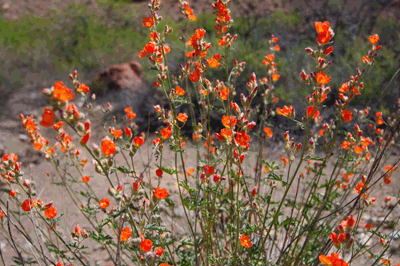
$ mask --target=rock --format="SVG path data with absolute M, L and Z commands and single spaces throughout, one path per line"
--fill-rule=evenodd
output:
M 142 81 L 141 77 L 142 73 L 141 65 L 136 61 L 131 61 L 131 62 L 115 65 L 113 65 L 106 69 L 102 71 L 96 76 L 92 85 L 91 86 L 92 90 L 97 94 L 103 94 L 109 91 L 113 91 L 128 90 L 135 91 L 142 86 Z
M 125 116 L 124 108 L 128 107 L 132 107 L 132 111 L 136 113 L 137 117 L 133 120 L 138 126 L 139 132 L 146 132 L 150 126 L 150 132 L 154 132 L 158 127 L 162 125 L 159 121 L 154 106 L 157 105 L 167 107 L 168 103 L 164 93 L 160 90 L 152 85 L 147 83 L 141 78 L 142 72 L 141 64 L 134 60 L 130 62 L 117 65 L 113 65 L 99 73 L 94 80 L 89 86 L 94 93 L 99 97 L 95 102 L 108 102 L 112 104 L 114 110 L 104 120 L 109 121 L 112 116 L 116 116 L 118 120 L 122 121 Z

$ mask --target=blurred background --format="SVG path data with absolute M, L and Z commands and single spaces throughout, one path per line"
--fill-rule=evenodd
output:
M 149 16 L 147 1 L 119 0 L 0 0 L 0 116 L 3 121 L 18 121 L 18 113 L 40 115 L 48 100 L 41 93 L 42 88 L 51 87 L 55 82 L 60 80 L 72 87 L 68 80 L 68 74 L 77 68 L 80 81 L 89 85 L 101 95 L 112 95 L 105 99 L 124 106 L 133 106 L 134 112 L 143 109 L 146 115 L 149 111 L 140 105 L 147 96 L 156 75 L 151 69 L 147 59 L 139 59 L 137 56 L 149 39 L 149 30 L 140 23 L 144 16 Z M 334 51 L 331 55 L 332 65 L 327 72 L 331 78 L 332 93 L 327 103 L 332 104 L 337 94 L 337 89 L 346 79 L 355 74 L 356 67 L 366 68 L 361 59 L 371 49 L 367 38 L 373 34 L 379 34 L 382 48 L 374 66 L 365 79 L 364 93 L 356 98 L 354 105 L 361 108 L 372 105 L 385 113 L 389 113 L 400 93 L 400 75 L 394 75 L 400 66 L 400 0 L 350 1 L 340 0 L 307 1 L 273 0 L 234 0 L 231 4 L 231 15 L 235 22 L 230 32 L 238 35 L 234 48 L 234 56 L 239 62 L 246 61 L 246 70 L 236 84 L 240 93 L 253 71 L 260 79 L 266 73 L 261 61 L 269 53 L 268 42 L 272 34 L 279 38 L 278 44 L 281 48 L 275 59 L 281 77 L 276 86 L 275 93 L 280 99 L 279 105 L 292 104 L 299 108 L 306 105 L 305 97 L 311 92 L 302 82 L 299 74 L 303 68 L 308 73 L 315 69 L 315 63 L 305 52 L 305 47 L 316 47 L 316 33 L 313 21 L 329 21 L 336 35 L 333 40 Z M 168 39 L 172 51 L 168 59 L 171 72 L 179 75 L 179 63 L 184 62 L 184 46 L 178 37 L 182 35 L 183 21 L 177 0 L 162 0 L 160 13 L 164 18 L 160 30 L 165 23 L 175 29 Z M 198 20 L 189 23 L 188 35 L 192 35 L 196 28 L 204 28 L 207 32 L 206 39 L 213 44 L 212 53 L 222 52 L 216 43 L 218 39 L 214 28 L 215 16 L 211 7 L 212 0 L 191 0 L 190 4 Z M 218 70 L 208 77 L 213 80 L 223 77 Z M 140 97 L 133 97 L 135 92 L 147 92 Z M 157 103 L 158 99 L 152 99 L 151 105 Z M 15 124 L 10 122 L 10 129 Z M 124 96 L 119 97 L 121 90 Z M 8 123 L 2 123 L 5 128 Z

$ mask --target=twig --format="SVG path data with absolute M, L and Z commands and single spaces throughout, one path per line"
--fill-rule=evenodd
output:
M 23 258 L 21 254 L 16 246 L 15 241 L 14 243 L 14 238 L 13 238 L 10 226 L 9 211 L 9 203 L 7 200 L 7 224 L 10 237 L 11 240 L 13 244 L 14 248 L 18 255 L 21 261 L 21 264 L 24 266 L 25 264 Z

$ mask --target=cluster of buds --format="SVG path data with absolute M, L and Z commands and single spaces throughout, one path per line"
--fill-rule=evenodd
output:
M 360 71 L 358 67 L 356 70 L 357 71 L 357 75 L 353 76 L 350 77 L 350 80 L 346 80 L 339 89 L 339 98 L 340 99 L 335 102 L 335 106 L 339 107 L 343 107 L 347 106 L 354 97 L 354 96 L 362 94 L 361 93 L 361 91 L 364 87 L 363 81 L 359 83 L 359 79 L 364 75 L 365 71 L 366 70 Z
M 364 122 L 366 120 L 368 116 L 370 111 L 370 107 L 365 108 L 364 110 L 360 110 L 358 111 L 359 117 L 359 121 Z
M 128 199 L 127 195 L 123 194 L 123 190 L 124 186 L 121 180 L 118 185 L 116 189 L 109 187 L 108 192 L 108 194 L 116 199 L 116 201 L 119 201 L 123 199 L 123 198 L 127 200 L 129 200 Z
M 74 233 L 73 231 L 71 234 L 75 241 L 79 241 L 80 237 L 87 238 L 88 236 L 88 234 L 85 229 L 81 229 L 78 223 L 75 227 Z
M 312 96 L 307 96 L 307 98 L 306 98 L 310 105 L 318 105 L 326 100 L 327 96 L 327 94 L 331 92 L 331 87 L 326 87 L 323 85 L 318 85 L 316 89 L 311 95 Z
M 4 178 L 9 182 L 14 182 L 19 181 L 23 174 L 21 171 L 20 166 L 20 162 L 18 162 L 18 158 L 16 154 L 12 153 L 8 154 L 3 154 L 2 159 L 3 164 L 0 164 L 0 176 Z
M 274 82 L 278 81 L 278 80 L 280 77 L 279 73 L 278 75 L 277 72 L 276 63 L 273 61 L 275 57 L 273 54 L 267 54 L 265 58 L 262 62 L 266 67 L 266 72 L 269 77 L 271 77 L 270 81 L 271 80 Z M 273 87 L 271 87 L 272 90 Z M 270 85 L 272 86 L 272 84 Z
M 218 45 L 222 47 L 228 48 L 231 47 L 232 43 L 237 39 L 237 35 L 236 34 L 232 36 L 230 33 L 227 33 L 226 35 L 221 38 L 218 42 Z
M 244 161 L 245 157 L 245 153 L 242 153 L 240 150 L 234 149 L 233 154 L 233 158 L 232 163 L 236 165 L 239 165 Z
M 168 66 L 164 66 L 164 64 L 162 63 L 160 63 L 158 68 L 159 72 L 159 74 L 157 76 L 157 81 L 153 82 L 154 86 L 158 87 L 162 86 L 159 84 L 163 84 L 167 79 L 168 71 Z
M 251 78 L 246 87 L 249 93 L 250 94 L 246 97 L 243 93 L 240 94 L 241 102 L 242 105 L 244 109 L 244 118 L 247 119 L 249 118 L 251 110 L 250 106 L 251 102 L 254 98 L 256 95 L 258 90 L 258 86 L 255 73 L 254 72 L 251 74 Z
M 78 79 L 78 75 L 77 70 L 74 70 L 69 76 L 70 81 L 72 82 L 75 87 L 75 91 L 83 96 L 86 96 L 89 92 L 90 91 L 89 87 L 84 84 L 81 84 Z
M 24 115 L 20 114 L 21 124 L 25 129 L 26 133 L 28 133 L 32 143 L 34 144 L 34 149 L 39 151 L 42 150 L 46 152 L 46 160 L 54 151 L 54 149 L 41 149 L 45 146 L 49 146 L 49 140 L 46 140 L 37 130 L 37 128 L 35 120 L 32 116 L 24 117 Z
M 149 5 L 148 3 L 148 7 L 152 13 L 160 9 L 160 0 L 150 0 Z
M 51 99 L 50 103 L 53 108 L 55 109 L 59 109 L 63 107 L 67 104 L 67 102 L 73 99 L 75 95 L 73 94 L 72 93 L 72 89 L 70 89 L 63 84 L 64 83 L 60 81 L 55 83 L 53 87 L 49 88 L 43 89 L 43 94 L 47 97 Z
M 179 97 L 180 96 L 184 96 L 186 92 L 179 86 L 175 87 L 177 88 L 172 88 L 170 93 L 169 97 L 173 100 Z
M 158 116 L 158 120 L 165 124 L 169 124 L 168 125 L 172 123 L 173 119 L 172 111 L 170 110 L 166 110 L 162 107 L 159 106 L 161 105 L 157 105 L 155 106 L 154 107 L 155 111 L 156 111 Z
M 269 49 L 273 51 L 280 51 L 280 49 L 279 45 L 275 44 L 278 40 L 278 38 L 273 35 L 272 35 L 270 40 L 269 41 L 270 48 Z
M 76 125 L 76 123 L 80 120 L 85 118 L 85 117 L 84 113 L 80 113 L 76 105 L 74 104 L 69 104 L 63 113 L 63 116 L 65 120 L 69 121 L 72 125 Z
M 293 138 L 290 139 L 289 135 L 289 131 L 286 131 L 284 135 L 285 147 L 285 149 L 289 158 L 290 162 L 293 162 L 295 157 L 293 157 L 301 151 L 302 144 L 300 143 L 299 143 L 296 145 Z
M 230 47 L 231 45 L 231 41 L 235 39 L 236 39 L 236 35 L 232 38 L 227 32 L 228 28 L 232 27 L 233 21 L 230 15 L 230 11 L 227 7 L 227 5 L 232 1 L 230 0 L 216 0 L 216 2 L 212 4 L 212 6 L 217 16 L 215 23 L 216 23 L 214 27 L 218 34 L 221 38 L 218 43 L 219 46 Z
M 336 127 L 334 119 L 331 119 L 329 123 L 330 124 L 326 123 L 325 122 L 322 126 L 322 130 L 321 128 L 318 133 L 319 133 L 319 136 L 327 136 L 328 131 L 329 132 L 332 132 Z
M 90 138 L 91 134 L 91 124 L 89 120 L 86 120 L 83 124 L 79 122 L 79 124 L 77 126 L 78 132 L 79 130 L 82 134 L 82 136 L 80 140 L 80 144 L 82 145 L 86 145 L 88 142 Z
M 179 0 L 180 6 L 180 10 L 181 14 L 183 14 L 186 18 L 188 20 L 196 21 L 197 19 L 195 15 L 193 13 L 193 9 L 189 7 L 189 3 L 187 1 Z
M 331 232 L 330 237 L 329 237 L 332 241 L 336 248 L 341 249 L 342 247 L 346 249 L 352 248 L 351 247 L 354 242 L 354 238 L 351 234 L 353 230 L 354 224 L 355 226 L 355 221 L 352 215 L 349 215 L 346 220 L 342 220 L 340 224 L 339 224 L 337 228 L 339 232 L 338 236 L 335 232 Z
M 369 50 L 367 55 L 363 57 L 362 58 L 363 63 L 367 64 L 368 65 L 373 65 L 374 61 L 375 63 L 375 58 L 377 57 L 377 53 L 376 52 L 380 50 L 382 47 L 382 45 L 377 45 L 377 43 L 379 40 L 379 36 L 376 34 L 369 37 L 369 41 L 371 44 L 371 50 Z
M 213 166 L 205 165 L 202 170 L 202 172 L 200 176 L 202 180 L 204 180 L 212 175 L 216 174 L 215 169 Z
M 183 66 L 182 64 L 179 64 L 179 66 L 182 72 L 182 75 L 179 75 L 179 79 L 181 80 L 188 75 L 189 75 L 190 71 L 190 64 L 189 62 L 185 65 L 187 66 Z
M 224 82 L 221 82 L 218 80 L 217 79 L 215 88 L 212 88 L 211 84 L 209 87 L 210 91 L 212 91 L 214 92 L 217 99 L 223 101 L 227 100 L 229 98 L 229 94 L 234 91 L 234 88 L 232 86 L 228 87 L 226 86 Z M 208 82 L 209 85 L 211 83 L 209 82 Z M 205 83 L 207 84 L 207 82 Z M 205 95 L 204 96 L 205 98 Z
M 196 29 L 194 35 L 192 35 L 187 43 L 188 46 L 193 48 L 194 50 L 187 53 L 186 52 L 186 57 L 190 58 L 193 57 L 198 58 L 198 57 L 202 58 L 206 58 L 207 52 L 211 47 L 211 43 L 208 43 L 204 41 L 204 37 L 206 32 L 204 29 Z

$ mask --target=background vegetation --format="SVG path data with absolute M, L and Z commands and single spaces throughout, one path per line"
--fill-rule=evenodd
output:
M 262 60 L 268 52 L 266 48 L 268 39 L 273 34 L 278 37 L 281 50 L 276 59 L 281 78 L 277 85 L 276 94 L 284 102 L 294 102 L 303 107 L 307 93 L 299 75 L 302 67 L 308 72 L 313 71 L 312 62 L 303 49 L 315 42 L 313 22 L 329 20 L 336 34 L 334 39 L 333 66 L 330 70 L 331 82 L 333 91 L 329 104 L 333 104 L 337 89 L 349 76 L 355 74 L 355 68 L 362 64 L 361 58 L 368 48 L 368 36 L 375 33 L 379 34 L 384 48 L 378 58 L 374 68 L 365 80 L 366 90 L 355 102 L 362 107 L 380 102 L 382 111 L 389 111 L 394 99 L 399 97 L 400 74 L 392 78 L 400 66 L 400 44 L 399 1 L 390 0 L 370 1 L 327 1 L 281 1 L 274 3 L 266 1 L 241 1 L 232 5 L 238 9 L 232 13 L 235 22 L 232 31 L 238 34 L 236 45 L 236 58 L 240 61 L 246 61 L 248 66 L 238 85 L 244 84 L 251 72 L 256 72 L 259 78 L 263 76 Z M 89 83 L 98 72 L 112 64 L 126 62 L 134 59 L 147 41 L 147 33 L 141 25 L 142 14 L 147 6 L 128 1 L 106 0 L 100 0 L 92 2 L 71 2 L 67 8 L 50 10 L 44 15 L 38 16 L 33 12 L 28 11 L 10 20 L 5 10 L 0 18 L 0 82 L 2 114 L 15 116 L 7 106 L 10 95 L 16 92 L 28 93 L 52 85 L 58 80 L 67 81 L 67 75 L 74 69 L 78 69 L 82 81 Z M 198 21 L 194 24 L 207 29 L 207 38 L 216 46 L 216 33 L 213 29 L 214 17 L 210 12 L 211 7 L 207 1 L 192 1 Z M 166 14 L 163 22 L 174 28 L 174 32 L 169 39 L 172 49 L 171 61 L 182 62 L 184 45 L 179 41 L 183 25 Z M 152 80 L 152 71 L 144 71 L 148 80 Z M 172 8 L 178 8 L 170 1 L 164 2 Z M 208 10 L 208 14 L 201 15 L 203 9 Z M 188 34 L 195 30 L 189 25 Z

